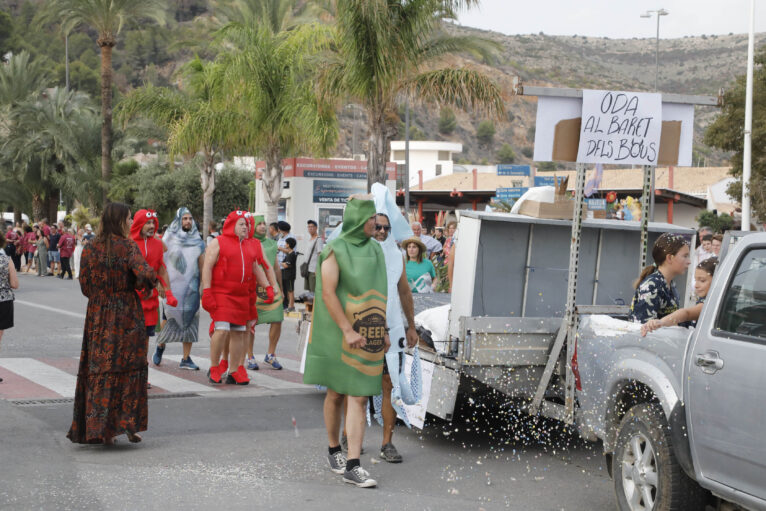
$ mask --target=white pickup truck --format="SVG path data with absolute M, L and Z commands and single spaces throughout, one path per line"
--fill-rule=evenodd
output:
M 449 421 L 456 403 L 483 386 L 498 390 L 527 410 L 574 424 L 586 440 L 602 440 L 620 510 L 700 510 L 726 502 L 750 509 L 766 509 L 766 234 L 750 234 L 734 244 L 718 268 L 697 329 L 669 328 L 641 337 L 639 325 L 624 321 L 639 268 L 638 223 L 586 219 L 582 224 L 578 286 L 567 290 L 567 266 L 571 221 L 469 212 L 461 215 L 455 277 L 448 321 L 449 339 L 434 351 L 421 350 L 422 357 L 434 365 L 427 412 Z M 648 225 L 649 245 L 664 231 L 693 236 L 692 230 L 665 224 Z M 574 326 L 565 322 L 565 298 L 571 290 L 577 299 Z M 682 277 L 678 285 L 682 292 L 689 288 Z

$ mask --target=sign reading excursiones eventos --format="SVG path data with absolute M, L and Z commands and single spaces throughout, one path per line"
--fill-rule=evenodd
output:
M 583 90 L 582 115 L 577 161 L 583 163 L 596 163 L 650 165 L 656 165 L 658 156 L 662 129 L 662 94 L 589 90 Z

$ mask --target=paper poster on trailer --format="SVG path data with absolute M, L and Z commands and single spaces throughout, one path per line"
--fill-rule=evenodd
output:
M 574 97 L 562 97 L 540 96 L 537 102 L 537 109 L 534 152 L 533 159 L 537 161 L 554 161 L 554 149 L 556 126 L 563 121 L 580 120 L 582 116 L 583 99 Z M 694 105 L 662 102 L 662 121 L 680 121 L 681 125 L 677 166 L 691 166 L 694 128 Z

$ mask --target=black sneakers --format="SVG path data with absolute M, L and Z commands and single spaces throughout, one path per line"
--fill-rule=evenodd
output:
M 336 474 L 340 475 L 346 473 L 345 469 L 347 460 L 345 455 L 340 451 L 333 454 L 328 454 L 328 462 L 330 466 L 331 471 Z
M 371 488 L 377 486 L 377 482 L 370 477 L 369 473 L 360 466 L 356 466 L 349 470 L 344 472 L 343 477 L 343 481 L 361 488 Z

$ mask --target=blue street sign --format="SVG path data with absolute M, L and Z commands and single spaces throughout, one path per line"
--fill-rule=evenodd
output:
M 510 188 L 496 188 L 496 199 L 506 201 L 515 200 L 521 197 L 528 189 L 527 187 L 514 187 Z
M 560 176 L 558 177 L 550 176 L 534 176 L 534 186 L 555 186 L 556 180 L 560 183 L 564 178 Z
M 521 165 L 501 164 L 497 164 L 497 176 L 530 176 L 530 165 Z
M 606 211 L 606 199 L 602 198 L 596 198 L 594 199 L 587 199 L 588 209 L 592 211 Z

